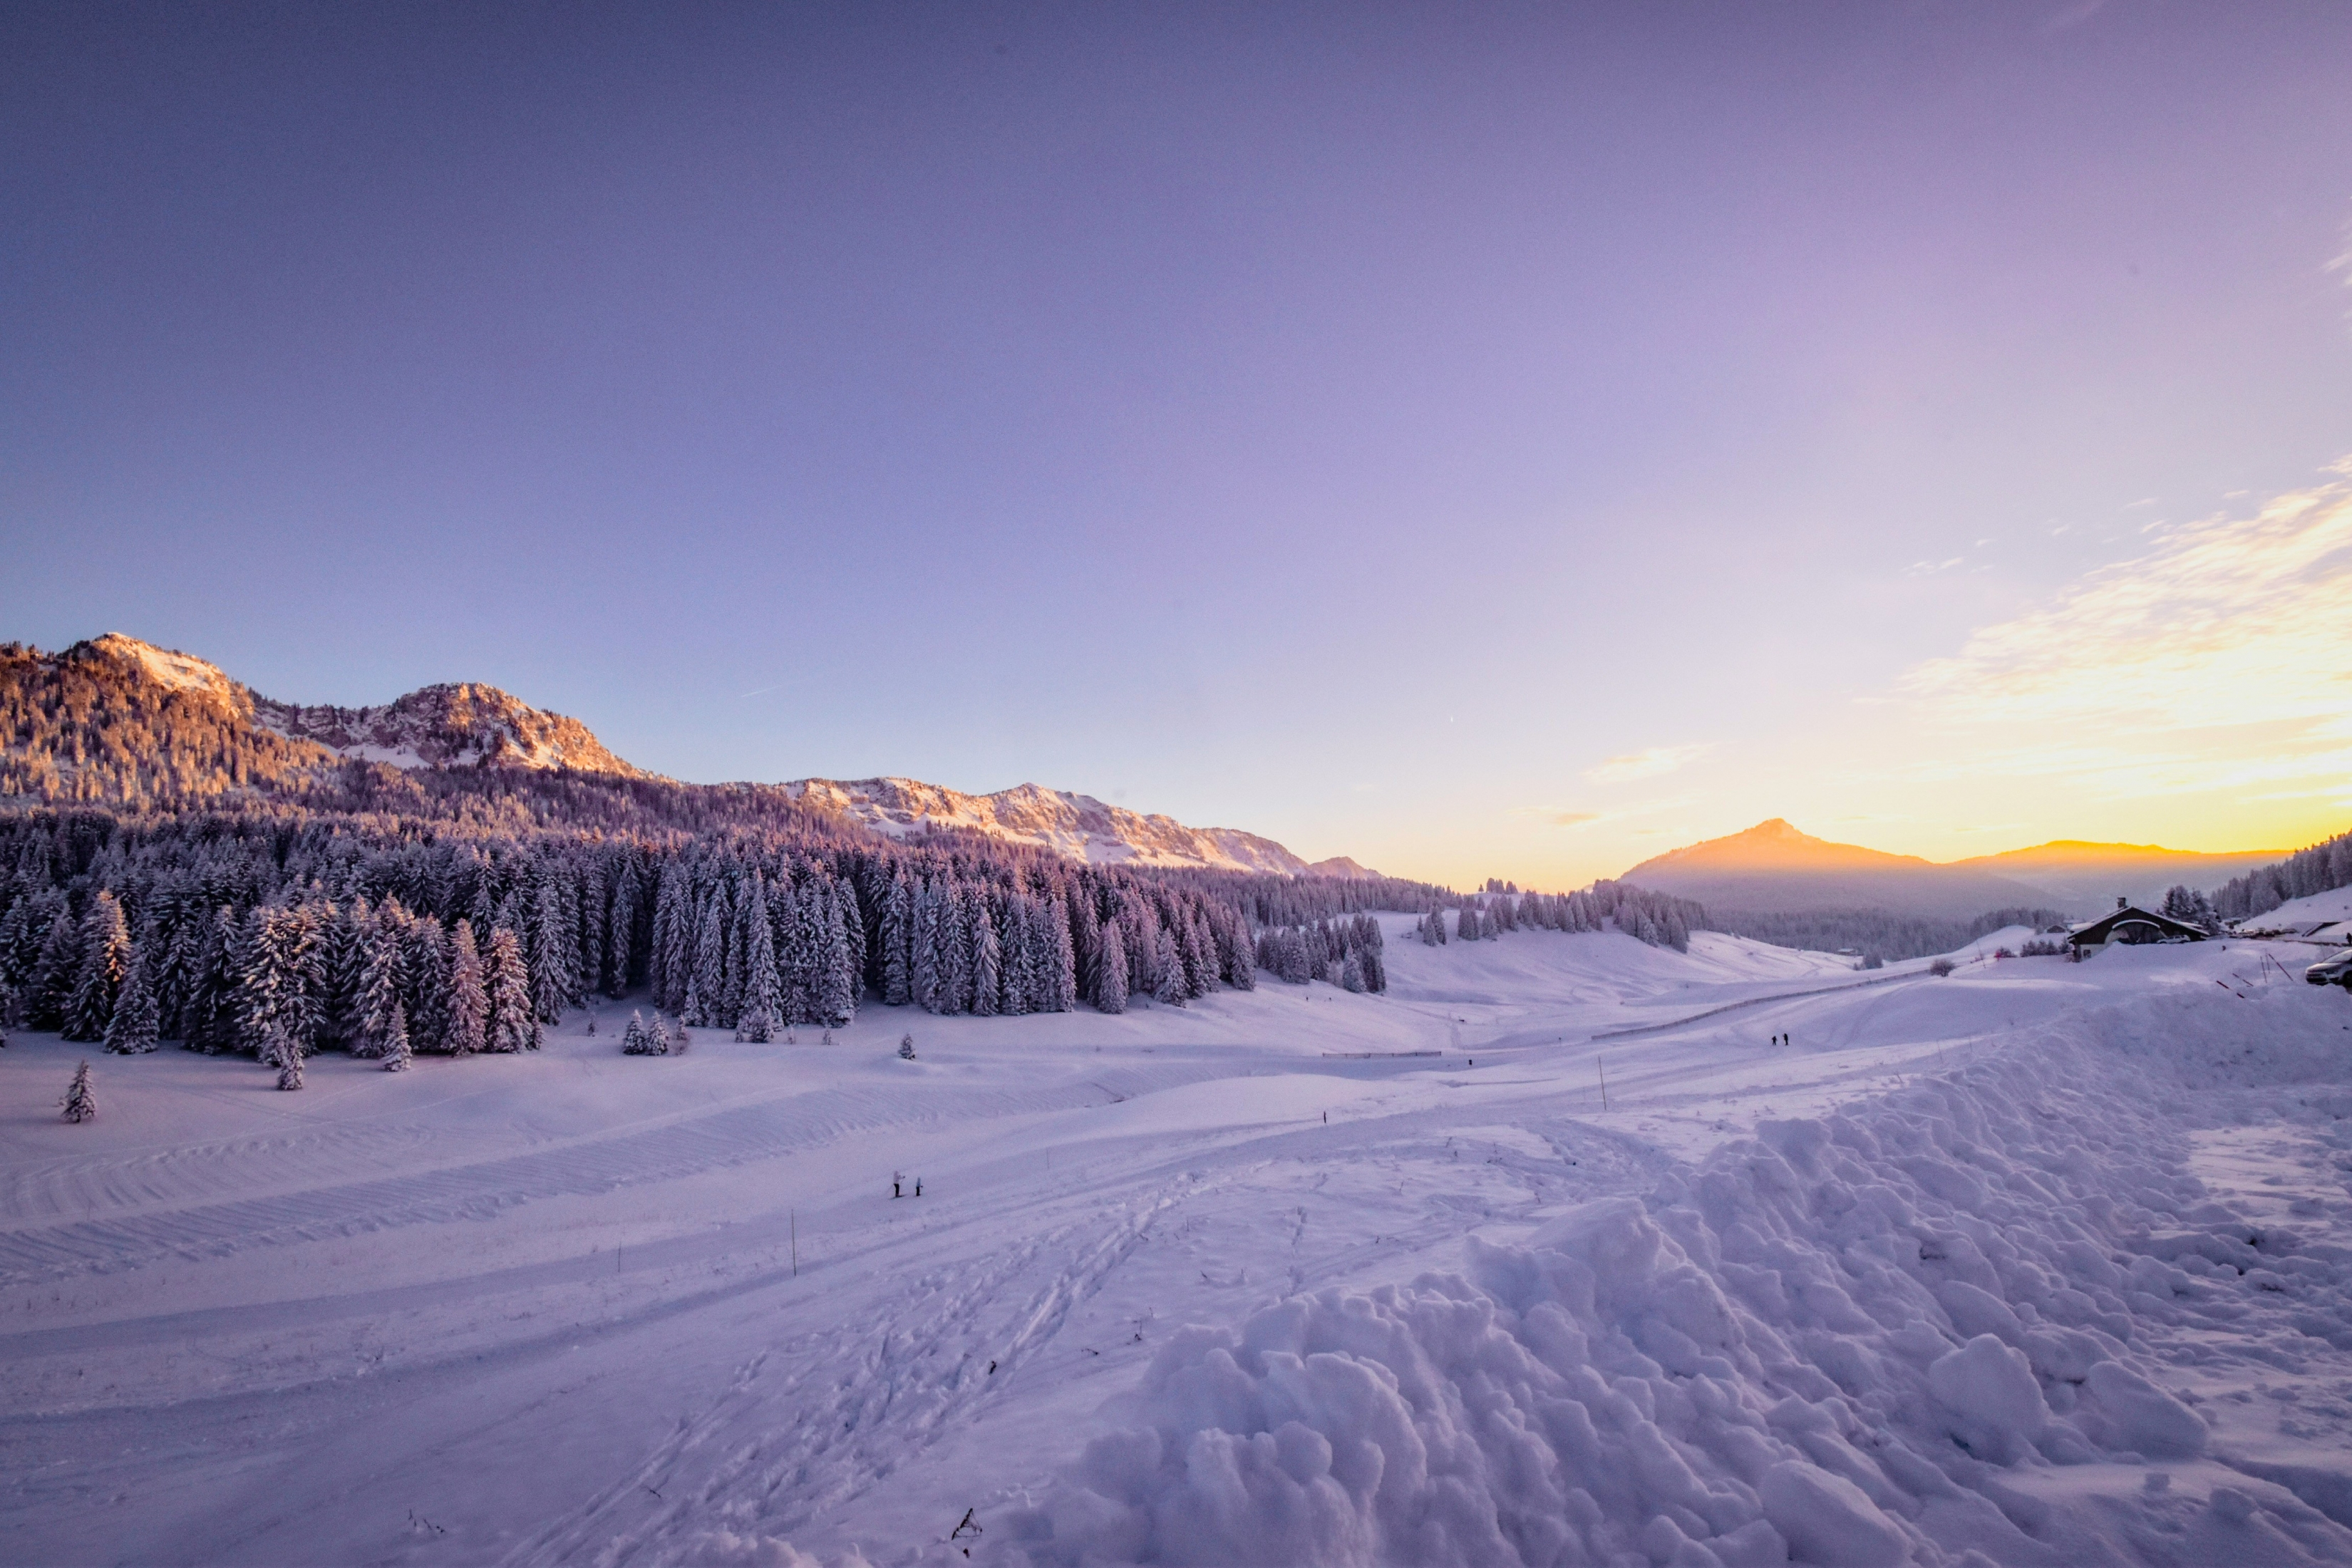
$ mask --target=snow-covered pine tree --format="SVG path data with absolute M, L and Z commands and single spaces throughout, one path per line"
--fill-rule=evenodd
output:
M 934 879 L 925 878 L 915 890 L 910 922 L 910 1000 L 924 1010 L 935 1013 L 942 1010 L 939 1003 L 942 986 L 940 961 L 940 897 Z
M 815 1022 L 832 1027 L 845 1026 L 854 1017 L 860 985 L 858 966 L 853 951 L 851 929 L 857 921 L 854 901 L 845 889 L 826 889 L 821 907 L 823 913 L 819 932 L 824 939 L 818 955 L 818 988 L 812 1001 Z
M 393 1015 L 401 1009 L 401 980 L 398 948 L 395 938 L 382 918 L 372 914 L 351 936 L 352 975 L 347 1003 L 349 1025 L 346 1039 L 353 1056 L 365 1059 L 382 1058 L 390 1050 Z
M 188 1049 L 215 1052 L 226 1048 L 234 1037 L 236 991 L 234 961 L 238 941 L 238 926 L 232 909 L 221 904 L 199 918 L 194 929 L 194 951 L 188 992 L 180 1020 L 180 1038 Z
M 1090 999 L 1097 993 L 1101 937 L 1101 924 L 1094 890 L 1083 879 L 1075 879 L 1067 896 L 1069 936 L 1072 952 L 1075 994 Z
M 317 1026 L 317 996 L 322 988 L 315 922 L 300 909 L 265 905 L 253 910 L 245 925 L 236 963 L 236 1026 L 238 1042 L 260 1057 L 279 1034 L 300 1044 L 313 1037 Z
M 635 855 L 623 851 L 612 888 L 604 975 L 606 994 L 617 1001 L 632 983 L 635 947 L 635 936 L 643 892 Z
M 99 891 L 82 922 L 81 964 L 66 1007 L 61 1033 L 68 1041 L 93 1042 L 103 1038 L 129 964 L 131 945 L 121 907 L 110 891 Z
M 149 967 L 143 949 L 135 945 L 104 1037 L 105 1049 L 115 1054 L 143 1054 L 156 1050 L 160 1037 L 159 1012 L 149 980 Z
M 975 889 L 970 900 L 969 960 L 971 977 L 971 1010 L 977 1016 L 995 1016 L 1001 1007 L 1003 989 L 1002 949 L 986 897 Z
M 494 930 L 482 956 L 483 987 L 488 1001 L 484 1048 L 490 1053 L 509 1054 L 539 1047 L 540 1026 L 534 1013 L 528 968 L 520 940 L 514 931 L 501 926 Z
M 648 978 L 657 1007 L 679 1005 L 690 971 L 694 931 L 688 876 L 682 858 L 674 858 L 666 864 L 659 878 L 648 963 Z
M 753 889 L 752 875 L 737 881 L 730 880 L 725 936 L 726 964 L 722 990 L 711 1022 L 731 1027 L 740 1018 L 749 984 L 749 903 Z
M 634 1011 L 625 1029 L 621 1047 L 622 1054 L 641 1056 L 656 1054 L 652 1035 L 646 1026 L 641 1011 Z
M 908 874 L 902 866 L 894 872 L 888 891 L 884 900 L 880 936 L 882 947 L 881 996 L 887 1005 L 904 1005 L 913 1000 L 912 930 L 914 915 L 914 900 Z
M 541 880 L 531 910 L 530 940 L 522 945 L 529 982 L 529 999 L 533 1017 L 541 1026 L 560 1023 L 564 1009 L 577 990 L 571 967 L 577 946 L 556 879 L 551 876 Z
M 89 1062 L 85 1059 L 79 1063 L 66 1096 L 59 1103 L 66 1121 L 79 1124 L 95 1119 L 98 1110 Z
M 672 1050 L 672 1033 L 670 1026 L 657 1009 L 646 1035 L 646 1055 L 669 1055 Z M 682 1026 L 677 1032 L 682 1036 L 684 1032 Z
M 1180 1006 L 1184 1005 L 1186 986 L 1183 969 L 1174 937 L 1164 924 L 1159 931 L 1155 951 L 1155 966 L 1157 980 L 1154 994 L 1154 1001 L 1166 1005 Z
M 153 942 L 150 978 L 158 1010 L 159 1038 L 185 1038 L 184 1022 L 201 944 L 204 910 L 174 895 L 171 919 L 154 921 L 150 940 Z
M 1129 994 L 1129 977 L 1120 923 L 1114 921 L 1105 922 L 1100 929 L 1100 946 L 1095 1005 L 1102 1013 L 1116 1015 L 1125 1012 Z
M 723 880 L 711 888 L 702 906 L 689 989 L 693 1005 L 682 1015 L 682 1023 L 700 1027 L 719 1021 L 718 1015 L 723 1010 L 729 914 Z
M 413 1053 L 404 1005 L 394 996 L 389 1021 L 381 1034 L 382 1055 L 386 1071 L 405 1071 L 411 1064 Z
M 29 991 L 28 1017 L 35 1028 L 61 1028 L 65 1024 L 68 1007 L 83 968 L 85 919 L 77 919 L 70 913 L 66 896 L 60 889 L 55 893 L 53 913 L 47 926 Z
M 755 879 L 744 924 L 748 945 L 745 960 L 747 974 L 745 1005 L 738 1025 L 737 1039 L 751 1043 L 769 1043 L 782 1024 L 782 994 L 772 942 L 770 913 L 762 888 Z
M 1349 952 L 1342 962 L 1339 983 L 1346 991 L 1360 994 L 1367 990 L 1367 986 L 1360 956 L 1354 952 Z
M 461 919 L 455 924 L 450 945 L 450 971 L 446 994 L 445 1024 L 441 1033 L 442 1050 L 454 1057 L 467 1057 L 485 1050 L 488 1039 L 488 1004 L 481 959 L 469 919 Z
M 971 889 L 960 882 L 946 881 L 940 905 L 940 996 L 939 1011 L 951 1016 L 970 1012 L 972 973 Z
M 432 917 L 409 913 L 394 901 L 379 913 L 396 952 L 400 977 L 400 999 L 407 1014 L 412 1049 L 418 1052 L 449 1051 L 446 1035 L 453 1014 L 452 982 L 456 953 L 455 935 Z M 478 953 L 473 976 L 478 991 Z M 478 1030 L 475 1033 L 473 1049 L 478 1049 Z
M 1051 968 L 1052 1002 L 1047 1010 L 1060 1012 L 1075 1011 L 1077 1002 L 1077 969 L 1072 927 L 1074 904 L 1058 889 L 1049 898 L 1046 932 L 1049 942 L 1047 952 Z

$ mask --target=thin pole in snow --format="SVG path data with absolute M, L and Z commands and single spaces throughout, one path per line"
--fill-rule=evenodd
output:
M 796 1209 L 790 1212 L 792 1270 L 793 1277 L 797 1278 L 797 1243 Z
M 1596 1052 L 1596 1069 L 1599 1074 L 1601 1091 L 1603 1101 L 1604 1111 L 1609 1109 L 1605 1078 L 1605 1068 L 1601 1055 Z

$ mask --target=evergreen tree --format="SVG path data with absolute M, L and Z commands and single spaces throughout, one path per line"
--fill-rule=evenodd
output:
M 1339 983 L 1343 988 L 1351 993 L 1364 993 L 1367 988 L 1361 960 L 1357 953 L 1351 952 L 1347 955 L 1342 963 Z
M 401 1000 L 408 1016 L 412 1048 L 417 1051 L 453 1051 L 446 1037 L 453 1014 L 453 974 L 457 955 L 457 937 L 431 917 L 409 914 L 395 906 L 385 917 L 388 926 L 396 928 Z M 478 1001 L 478 953 L 475 954 L 474 979 Z M 478 1050 L 478 1029 L 472 1037 L 469 1050 Z M 459 921 L 467 930 L 468 947 L 471 943 L 469 921 Z
M 404 1071 L 410 1066 L 413 1051 L 408 1029 L 405 1007 L 394 997 L 389 1021 L 382 1035 L 382 1055 L 387 1071 Z
M 914 918 L 914 900 L 907 872 L 901 868 L 893 877 L 883 908 L 882 931 L 882 1000 L 888 1005 L 905 1005 L 913 999 L 912 928 Z
M 1047 1011 L 1065 1012 L 1074 1011 L 1077 1004 L 1076 973 L 1070 904 L 1062 893 L 1056 892 L 1049 900 L 1046 935 L 1051 992 Z
M 79 1124 L 94 1119 L 98 1110 L 89 1063 L 85 1059 L 79 1063 L 65 1099 L 59 1102 L 65 1121 Z
M 197 927 L 197 944 L 188 995 L 181 1018 L 181 1039 L 188 1048 L 214 1053 L 230 1047 L 236 1032 L 236 957 L 240 938 L 236 920 L 231 908 L 221 904 Z
M 916 895 L 912 925 L 912 1000 L 926 1011 L 937 1013 L 946 1011 L 941 1002 L 943 981 L 940 961 L 942 922 L 940 894 L 933 879 L 926 879 Z
M 1002 1004 L 1002 951 L 993 920 L 984 899 L 975 893 L 971 900 L 971 921 L 969 930 L 971 1011 L 978 1016 L 996 1016 Z
M 531 916 L 531 940 L 525 948 L 530 1007 L 535 1022 L 544 1025 L 558 1024 L 575 990 L 570 963 L 577 944 L 567 929 L 562 900 L 553 878 L 541 884 Z
M 684 1024 L 698 1026 L 721 1022 L 727 963 L 727 905 L 723 882 L 714 886 L 705 900 L 699 918 L 699 930 L 688 994 L 694 1004 L 681 1017 Z
M 756 877 L 751 888 L 744 924 L 747 944 L 745 1001 L 736 1038 L 751 1043 L 769 1043 L 782 1021 L 782 994 L 773 948 L 770 909 L 762 888 Z
M 29 1018 L 35 1028 L 58 1028 L 64 1026 L 68 1004 L 83 968 L 85 921 L 71 916 L 64 893 L 56 894 L 53 916 L 48 923 L 29 994 Z
M 460 919 L 454 928 L 441 1047 L 450 1056 L 466 1057 L 486 1050 L 488 1043 L 488 1002 L 482 966 L 470 920 Z
M 83 921 L 81 966 L 66 1009 L 62 1037 L 69 1041 L 92 1042 L 103 1039 L 129 966 L 131 944 L 121 905 L 110 892 L 99 892 Z
M 1115 1015 L 1126 1011 L 1129 981 L 1123 938 L 1118 921 L 1109 921 L 1101 926 L 1097 987 L 1094 1003 L 1098 1011 Z
M 1180 1006 L 1184 1004 L 1185 980 L 1174 937 L 1164 925 L 1160 931 L 1156 943 L 1155 964 L 1158 976 L 1153 1000 L 1163 1005 Z
M 858 966 L 852 949 L 852 928 L 858 922 L 854 906 L 845 894 L 826 890 L 823 906 L 825 912 L 819 931 L 824 941 L 819 954 L 818 988 L 813 1000 L 814 1021 L 828 1026 L 845 1026 L 854 1017 L 858 990 Z
M 540 1025 L 533 1009 L 528 968 L 517 933 L 501 926 L 494 930 L 482 957 L 483 986 L 488 1000 L 484 1048 L 491 1053 L 508 1054 L 539 1048 Z
M 624 852 L 613 887 L 605 963 L 606 993 L 616 1001 L 625 994 L 633 977 L 635 931 L 642 891 L 635 856 Z
M 159 1012 L 148 977 L 149 968 L 143 950 L 135 947 L 104 1037 L 105 1049 L 117 1054 L 144 1054 L 157 1049 L 160 1035 Z
M 350 1024 L 347 1038 L 352 1054 L 365 1059 L 383 1057 L 390 1051 L 394 1015 L 402 1012 L 399 950 L 380 919 L 370 917 L 351 937 L 352 977 L 348 1003 Z M 401 1033 L 406 1034 L 404 1013 Z
M 259 1054 L 277 1034 L 282 1034 L 300 1046 L 314 1037 L 317 1026 L 317 999 L 322 985 L 316 923 L 299 909 L 268 906 L 254 910 L 243 934 L 237 965 L 236 1017 L 240 1041 Z

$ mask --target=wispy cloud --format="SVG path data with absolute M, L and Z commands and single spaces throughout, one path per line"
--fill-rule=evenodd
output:
M 1587 771 L 1584 776 L 1594 783 L 1619 783 L 1654 777 L 1672 773 L 1714 748 L 1711 742 L 1657 748 L 1612 757 Z
M 1538 809 L 1529 813 L 1555 826 L 1570 827 L 1581 826 L 1601 820 L 1602 814 L 1591 811 Z
M 2048 605 L 1975 632 L 1957 656 L 1927 661 L 1906 674 L 1897 689 L 1928 705 L 1929 715 L 1981 731 L 1984 748 L 1968 755 L 1966 766 L 2075 777 L 2105 775 L 2113 794 L 2225 788 L 2340 780 L 2352 758 L 2352 460 L 2340 480 L 2276 498 L 2251 518 L 2219 517 L 2160 530 L 2149 553 L 2093 572 Z

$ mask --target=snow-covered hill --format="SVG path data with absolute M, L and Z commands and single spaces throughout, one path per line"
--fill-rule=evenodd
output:
M 1429 949 L 1397 925 L 1387 997 L 1271 983 L 1177 1008 L 952 1019 L 871 1005 L 825 1044 L 737 1045 L 706 1030 L 684 1057 L 621 1057 L 613 1006 L 567 1017 L 538 1053 L 380 1069 L 330 1053 L 290 1096 L 263 1068 L 177 1051 L 96 1058 L 99 1119 L 68 1126 L 55 1104 L 84 1048 L 20 1033 L 0 1072 L 0 1442 L 24 1457 L 0 1497 L 8 1561 L 696 1565 L 1258 1563 L 2159 1565 L 2352 1563 L 2352 1207 L 2344 1187 L 2352 1006 L 2232 941 L 1883 974 L 1706 932 L 1683 955 L 1612 933 L 1525 932 Z
M 886 777 L 853 781 L 809 778 L 786 786 L 810 804 L 828 807 L 887 837 L 901 837 L 933 827 L 970 829 L 995 838 L 1048 848 L 1070 858 L 1098 864 L 1203 868 L 1285 874 L 1370 876 L 1352 860 L 1310 864 L 1276 842 L 1234 828 L 1191 828 L 1166 816 L 1140 814 L 1084 795 L 1029 784 L 979 796 L 906 778 Z

